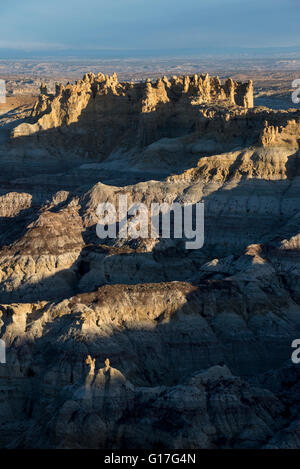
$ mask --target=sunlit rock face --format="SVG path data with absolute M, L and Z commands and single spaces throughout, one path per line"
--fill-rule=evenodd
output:
M 7 364 L 0 364 L 0 447 L 30 448 L 299 448 L 299 368 L 291 363 L 291 342 L 300 336 L 300 217 L 299 164 L 300 110 L 276 111 L 263 107 L 253 107 L 253 85 L 201 75 L 161 78 L 156 82 L 120 83 L 116 76 L 88 75 L 74 84 L 58 85 L 52 95 L 43 83 L 38 101 L 8 122 L 0 119 L 0 137 L 4 139 L 0 152 L 0 337 L 5 341 Z M 128 204 L 175 203 L 190 205 L 205 202 L 205 237 L 202 249 L 186 249 L 186 239 L 142 238 L 99 238 L 96 233 L 98 204 L 109 202 L 117 207 L 119 196 L 127 196 Z
M 218 77 L 209 77 L 209 75 L 162 78 L 153 83 L 149 80 L 143 83 L 120 83 L 116 75 L 106 76 L 100 73 L 96 76 L 92 74 L 87 74 L 74 84 L 61 85 L 57 83 L 55 94 L 49 94 L 46 86 L 42 84 L 40 97 L 32 112 L 32 123 L 23 123 L 15 128 L 12 134 L 14 138 L 34 136 L 46 145 L 55 138 L 59 138 L 61 144 L 69 144 L 72 138 L 73 146 L 77 142 L 79 154 L 94 156 L 96 151 L 103 158 L 116 147 L 116 141 L 119 145 L 129 146 L 149 144 L 171 132 L 175 135 L 184 133 L 196 125 L 203 106 L 210 104 L 237 106 L 245 109 L 253 107 L 253 82 L 243 83 L 235 82 L 229 78 L 223 85 Z

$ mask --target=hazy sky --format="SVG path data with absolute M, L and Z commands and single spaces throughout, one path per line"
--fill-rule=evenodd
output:
M 53 49 L 138 49 L 142 50 L 157 49 L 176 49 L 215 47 L 257 47 L 300 46 L 300 0 L 104 0 L 1 0 L 0 13 L 0 48 Z

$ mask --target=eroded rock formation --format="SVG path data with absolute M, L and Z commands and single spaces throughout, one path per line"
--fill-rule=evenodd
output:
M 175 126 L 179 128 L 192 126 L 198 118 L 198 114 L 203 105 L 214 104 L 225 106 L 239 106 L 245 109 L 253 107 L 253 85 L 251 81 L 244 83 L 235 82 L 229 78 L 223 85 L 218 77 L 209 77 L 209 75 L 198 75 L 178 77 L 174 76 L 169 79 L 165 76 L 153 83 L 149 80 L 144 83 L 120 83 L 115 73 L 111 76 L 105 76 L 101 73 L 96 76 L 90 73 L 85 75 L 82 80 L 65 86 L 57 84 L 55 94 L 49 94 L 45 85 L 41 84 L 41 93 L 32 113 L 33 123 L 24 123 L 14 129 L 12 137 L 26 137 L 43 133 L 45 138 L 53 138 L 53 129 L 64 129 L 64 138 L 76 138 L 82 151 L 94 153 L 96 151 L 104 156 L 113 149 L 116 139 L 123 141 L 124 145 L 150 143 L 159 137 L 159 127 L 169 127 L 175 115 Z M 78 133 L 81 137 L 78 141 Z
M 290 361 L 292 341 L 300 336 L 300 195 L 299 110 L 277 111 L 263 107 L 253 108 L 252 82 L 241 84 L 229 79 L 222 84 L 219 79 L 202 76 L 162 78 L 155 83 L 119 83 L 117 77 L 87 74 L 82 81 L 64 86 L 57 84 L 54 96 L 42 85 L 38 102 L 22 124 L 15 127 L 1 154 L 0 197 L 1 244 L 0 249 L 0 330 L 7 347 L 7 365 L 0 365 L 1 413 L 0 447 L 87 448 L 192 448 L 299 447 L 298 391 L 300 379 L 299 368 Z M 99 239 L 96 234 L 98 204 L 102 202 L 117 204 L 119 195 L 128 195 L 128 203 L 177 202 L 193 205 L 203 200 L 205 204 L 205 244 L 201 250 L 186 250 L 184 239 Z

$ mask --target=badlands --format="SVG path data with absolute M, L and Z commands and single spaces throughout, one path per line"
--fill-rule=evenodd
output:
M 291 362 L 292 342 L 300 337 L 300 109 L 279 109 L 253 104 L 253 81 L 221 80 L 207 74 L 166 77 L 138 82 L 119 81 L 117 75 L 89 74 L 74 83 L 56 84 L 52 91 L 42 82 L 39 97 L 13 93 L 0 108 L 0 338 L 6 343 L 6 364 L 0 364 L 0 448 L 145 448 L 149 449 L 236 448 L 300 448 L 300 366 Z M 117 203 L 118 196 L 127 194 L 129 202 L 194 204 L 205 201 L 205 241 L 202 249 L 187 250 L 183 239 L 99 239 L 96 234 L 98 203 Z

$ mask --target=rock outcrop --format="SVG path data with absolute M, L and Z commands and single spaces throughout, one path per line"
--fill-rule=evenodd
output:
M 198 75 L 178 77 L 174 76 L 169 79 L 165 76 L 154 83 L 149 80 L 144 83 L 120 83 L 115 73 L 111 76 L 105 76 L 101 73 L 96 76 L 90 73 L 85 75 L 82 80 L 65 86 L 57 84 L 55 94 L 49 94 L 46 85 L 42 83 L 40 97 L 33 110 L 32 117 L 32 123 L 24 123 L 16 127 L 11 135 L 15 138 L 20 137 L 38 136 L 45 140 L 53 138 L 53 131 L 57 139 L 57 129 L 59 129 L 58 138 L 62 141 L 61 131 L 65 140 L 76 139 L 78 143 L 78 149 L 84 153 L 93 154 L 98 153 L 103 158 L 114 148 L 116 140 L 128 146 L 128 143 L 141 145 L 148 144 L 158 138 L 158 126 L 169 127 L 172 120 L 176 127 L 191 127 L 198 118 L 199 110 L 205 105 L 236 106 L 246 109 L 253 107 L 253 82 L 243 83 L 235 82 L 229 78 L 223 85 L 218 77 L 213 78 L 208 75 Z

